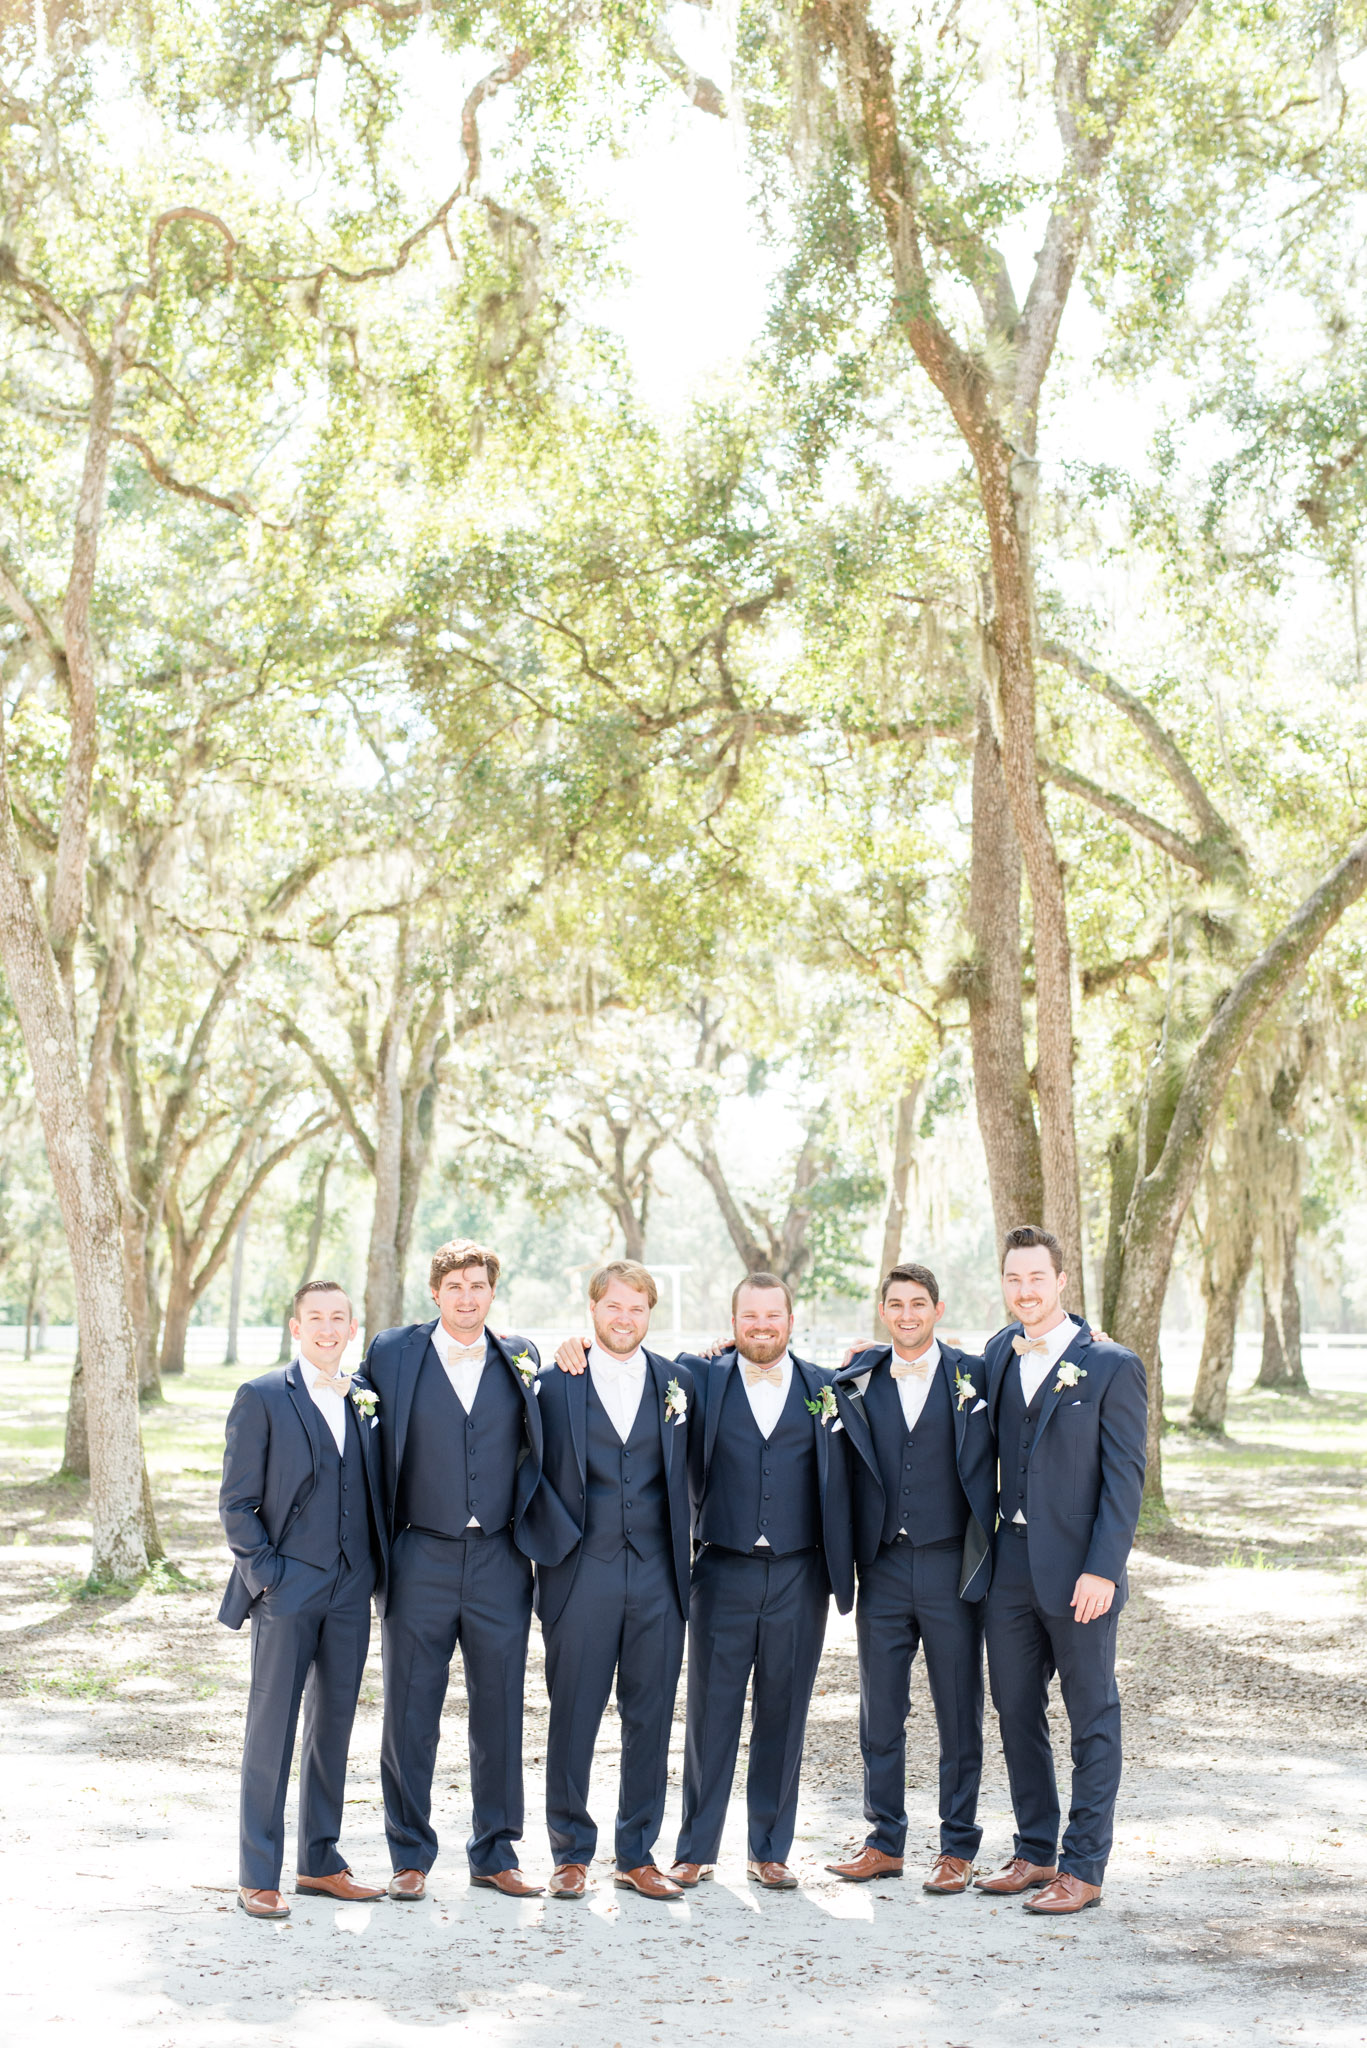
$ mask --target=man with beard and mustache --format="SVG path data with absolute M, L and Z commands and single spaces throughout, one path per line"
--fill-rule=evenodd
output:
M 787 1865 L 795 1827 L 805 1729 L 832 1591 L 842 1614 L 853 1605 L 853 1555 L 845 1451 L 828 1372 L 791 1356 L 792 1298 L 786 1283 L 772 1273 L 756 1272 L 742 1280 L 733 1294 L 733 1343 L 714 1357 L 680 1357 L 695 1381 L 697 1412 L 688 1440 L 696 1554 L 691 1581 L 682 1824 L 670 1877 L 686 1890 L 713 1876 L 734 1776 L 747 1688 L 754 1681 L 747 1781 L 748 1875 L 767 1889 L 793 1889 L 798 1881 Z M 574 1339 L 556 1355 L 561 1364 L 582 1371 L 582 1346 Z

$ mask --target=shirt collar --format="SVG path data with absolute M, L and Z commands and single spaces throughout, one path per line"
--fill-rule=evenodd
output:
M 931 1375 L 938 1367 L 942 1355 L 937 1338 L 932 1338 L 932 1342 L 927 1352 L 921 1355 L 926 1361 L 925 1379 L 928 1381 Z M 914 1362 L 901 1359 L 894 1345 L 891 1353 L 890 1365 Z
M 327 1380 L 329 1376 L 323 1374 L 310 1362 L 300 1355 L 297 1360 L 307 1389 L 311 1391 L 315 1383 L 321 1380 Z M 334 1377 L 338 1380 L 343 1381 L 350 1377 L 344 1366 L 339 1368 L 338 1374 Z
M 610 1377 L 625 1376 L 639 1376 L 645 1372 L 646 1358 L 643 1348 L 639 1347 L 629 1357 L 621 1358 L 604 1350 L 596 1341 L 589 1346 L 588 1363 L 596 1372 Z
M 1079 1325 L 1066 1312 L 1061 1323 L 1045 1333 L 1043 1340 L 1048 1348 L 1046 1353 L 1028 1353 L 1023 1356 L 1022 1363 L 1039 1364 L 1043 1361 L 1042 1369 L 1047 1369 L 1057 1362 L 1079 1332 Z
M 451 1336 L 439 1318 L 432 1334 L 432 1341 L 443 1364 L 447 1363 L 457 1346 L 464 1341 Z M 487 1352 L 487 1332 L 482 1328 L 477 1343 Z

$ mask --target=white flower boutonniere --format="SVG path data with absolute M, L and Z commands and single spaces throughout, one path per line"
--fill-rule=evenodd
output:
M 350 1390 L 352 1400 L 360 1417 L 366 1420 L 373 1419 L 379 1404 L 378 1396 L 372 1388 L 361 1384 L 353 1384 Z
M 831 1383 L 822 1383 L 817 1400 L 806 1400 L 805 1405 L 812 1414 L 818 1418 L 822 1427 L 827 1427 L 837 1419 L 838 1413 L 834 1391 Z
M 684 1422 L 687 1414 L 687 1397 L 678 1380 L 675 1376 L 667 1384 L 664 1404 L 666 1416 L 672 1419 L 677 1427 Z
M 1075 1363 L 1067 1362 L 1059 1366 L 1057 1379 L 1053 1391 L 1059 1392 L 1077 1385 L 1080 1379 L 1087 1376 L 1086 1372 Z
M 526 1350 L 525 1350 L 512 1358 L 513 1367 L 525 1385 L 532 1385 L 537 1378 L 538 1368 Z
M 957 1397 L 957 1406 L 961 1409 L 970 1401 L 976 1398 L 977 1394 L 976 1386 L 970 1377 L 960 1372 L 956 1372 L 954 1381 Z

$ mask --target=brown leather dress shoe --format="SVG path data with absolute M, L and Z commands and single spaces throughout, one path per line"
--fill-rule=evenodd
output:
M 784 1863 L 772 1861 L 757 1861 L 752 1859 L 747 1862 L 747 1875 L 767 1889 L 798 1889 L 798 1879 Z
M 278 1891 L 240 1887 L 238 1893 L 238 1905 L 249 1917 L 274 1920 L 289 1918 L 290 1909 Z
M 1029 1889 L 1051 1883 L 1057 1874 L 1057 1866 L 1036 1866 L 1019 1857 L 1014 1857 L 993 1876 L 975 1879 L 975 1888 L 993 1895 L 1015 1896 Z
M 1074 1913 L 1101 1904 L 1102 1887 L 1085 1882 L 1068 1872 L 1061 1872 L 1032 1898 L 1024 1902 L 1024 1909 L 1029 1912 L 1052 1916 Z
M 929 1874 L 923 1881 L 923 1891 L 940 1895 L 950 1895 L 962 1893 L 966 1890 L 973 1873 L 973 1865 L 971 1860 L 942 1853 L 936 1858 Z
M 588 1866 L 577 1863 L 569 1863 L 555 1868 L 547 1888 L 549 1896 L 557 1898 L 583 1899 L 588 1893 Z
M 388 1896 L 392 1899 L 403 1901 L 417 1901 L 425 1897 L 426 1872 L 408 1868 L 396 1872 L 389 1881 L 387 1888 Z
M 666 1876 L 653 1863 L 626 1870 L 616 1870 L 614 1877 L 615 1887 L 629 1889 L 648 1899 L 667 1900 L 682 1897 L 682 1888 L 678 1882 Z
M 545 1888 L 539 1885 L 528 1884 L 518 1869 L 514 1868 L 488 1874 L 471 1874 L 471 1885 L 494 1889 L 505 1896 L 516 1898 L 540 1896 Z
M 363 1885 L 356 1881 L 349 1870 L 319 1877 L 299 1875 L 296 1882 L 296 1894 L 322 1894 L 340 1901 L 373 1901 L 385 1896 L 383 1888 Z
M 676 1861 L 671 1867 L 668 1875 L 674 1883 L 684 1890 L 695 1888 L 700 1882 L 713 1880 L 715 1866 L 682 1861 Z
M 825 1868 L 845 1881 L 858 1883 L 884 1877 L 901 1878 L 903 1871 L 903 1858 L 890 1856 L 872 1844 L 867 1844 L 849 1861 L 826 1864 Z

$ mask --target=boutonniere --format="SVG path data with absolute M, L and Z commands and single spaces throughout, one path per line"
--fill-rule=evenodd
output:
M 806 1399 L 805 1404 L 808 1410 L 819 1419 L 821 1426 L 825 1427 L 837 1419 L 838 1411 L 834 1390 L 830 1383 L 822 1383 L 817 1400 Z
M 969 1402 L 977 1397 L 977 1389 L 971 1378 L 964 1373 L 956 1371 L 954 1383 L 957 1396 L 957 1406 L 961 1409 Z
M 1058 1376 L 1053 1391 L 1059 1392 L 1077 1385 L 1080 1379 L 1087 1376 L 1086 1371 L 1073 1362 L 1065 1362 L 1058 1367 Z
M 371 1387 L 354 1382 L 350 1390 L 351 1398 L 361 1419 L 369 1420 L 374 1416 L 379 1405 L 377 1393 Z
M 525 1385 L 532 1385 L 537 1377 L 538 1369 L 526 1349 L 524 1351 L 512 1358 L 513 1367 Z
M 671 1418 L 677 1426 L 685 1421 L 687 1410 L 687 1397 L 676 1376 L 669 1381 L 666 1388 L 664 1405 L 666 1417 Z

